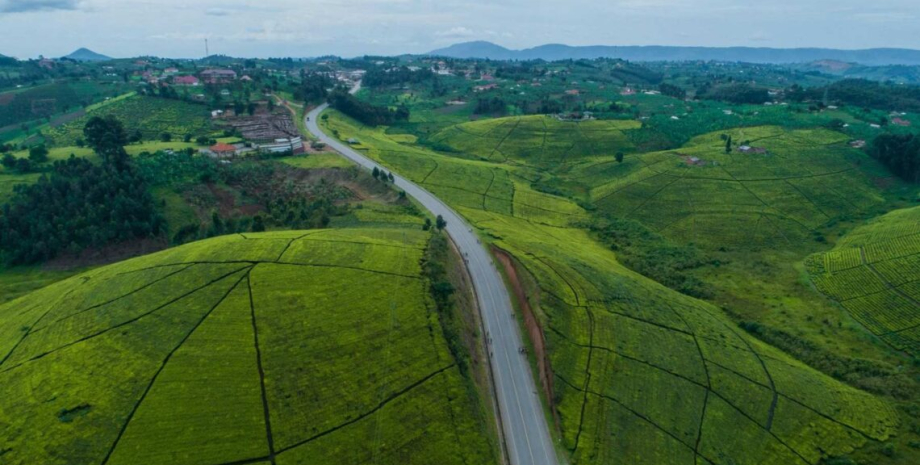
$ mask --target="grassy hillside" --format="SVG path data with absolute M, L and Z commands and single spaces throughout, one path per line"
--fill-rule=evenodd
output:
M 808 269 L 817 288 L 840 303 L 858 321 L 874 334 L 892 346 L 920 357 L 920 255 L 920 207 L 893 211 L 855 229 L 843 237 L 832 251 L 810 257 L 808 261 Z
M 86 116 L 80 117 L 61 126 L 47 130 L 45 136 L 57 146 L 67 146 L 74 145 L 78 138 L 82 138 L 82 131 L 90 117 L 113 115 L 124 123 L 126 131 L 131 135 L 139 129 L 146 140 L 156 140 L 164 132 L 170 133 L 174 139 L 180 140 L 186 134 L 197 136 L 211 134 L 210 116 L 205 106 L 174 100 L 134 95 L 114 102 L 109 102 L 96 108 L 89 108 Z
M 278 232 L 222 236 L 97 269 L 50 286 L 0 307 L 0 455 L 3 463 L 203 464 L 269 462 L 285 465 L 303 463 L 494 463 L 495 459 L 475 392 L 450 352 L 421 265 L 430 236 L 416 227 L 390 227 Z
M 532 281 L 529 295 L 547 337 L 547 357 L 554 372 L 551 405 L 559 417 L 559 430 L 573 463 L 725 464 L 786 463 L 814 464 L 827 457 L 843 455 L 867 443 L 885 440 L 897 430 L 899 416 L 887 402 L 837 381 L 746 334 L 713 305 L 676 293 L 623 267 L 610 249 L 599 244 L 586 230 L 577 228 L 593 214 L 569 199 L 534 190 L 550 173 L 519 163 L 493 163 L 431 152 L 416 144 L 412 136 L 387 134 L 384 129 L 365 128 L 333 112 L 326 124 L 344 139 L 354 137 L 362 141 L 356 148 L 436 193 L 472 222 L 492 244 L 509 252 Z M 805 159 L 823 160 L 814 152 L 807 152 Z M 647 169 L 636 160 L 632 169 Z
M 639 128 L 640 124 L 632 120 L 619 121 L 615 120 L 601 121 L 565 122 L 552 117 L 539 115 L 485 120 L 454 125 L 431 137 L 432 142 L 450 147 L 459 152 L 474 155 L 485 160 L 500 162 L 507 161 L 520 161 L 536 167 L 556 167 L 588 156 L 607 155 L 631 151 L 635 148 L 630 141 L 628 133 Z

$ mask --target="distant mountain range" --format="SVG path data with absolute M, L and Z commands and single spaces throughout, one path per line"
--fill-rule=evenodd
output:
M 571 46 L 559 44 L 550 44 L 522 50 L 512 50 L 487 41 L 477 41 L 457 44 L 430 52 L 429 55 L 457 58 L 485 58 L 499 60 L 529 60 L 540 59 L 550 61 L 572 59 L 618 58 L 633 61 L 725 61 L 772 64 L 805 63 L 823 60 L 830 60 L 874 66 L 891 65 L 920 65 L 920 50 L 885 48 L 858 50 L 847 50 L 812 48 L 781 49 L 773 48 L 731 47 L 726 48 L 659 46 Z
M 104 61 L 111 60 L 112 58 L 95 52 L 86 48 L 81 48 L 68 55 L 63 57 L 64 58 L 72 59 L 78 61 Z

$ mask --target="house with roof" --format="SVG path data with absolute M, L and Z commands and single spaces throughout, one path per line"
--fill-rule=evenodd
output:
M 179 86 L 195 86 L 199 85 L 199 79 L 194 76 L 189 75 L 187 76 L 177 76 L 173 78 L 173 84 Z
M 216 158 L 230 158 L 236 156 L 238 153 L 238 149 L 236 146 L 224 143 L 218 143 L 214 145 L 209 147 L 208 151 L 210 155 Z
M 200 73 L 201 79 L 207 84 L 223 84 L 232 82 L 236 80 L 237 76 L 235 71 L 227 69 L 209 69 Z

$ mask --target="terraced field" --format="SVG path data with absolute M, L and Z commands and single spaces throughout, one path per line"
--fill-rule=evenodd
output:
M 517 161 L 536 167 L 556 167 L 588 156 L 612 155 L 618 152 L 630 152 L 634 147 L 630 141 L 628 133 L 639 128 L 640 124 L 635 120 L 605 121 L 564 122 L 552 117 L 538 115 L 484 120 L 450 126 L 432 137 L 431 141 L 450 146 L 461 152 L 478 156 L 482 159 L 496 162 Z
M 597 243 L 586 231 L 572 227 L 589 214 L 571 200 L 523 188 L 542 175 L 528 166 L 474 161 L 436 154 L 409 142 L 400 144 L 380 130 L 364 128 L 334 112 L 327 125 L 343 138 L 358 137 L 366 154 L 433 191 L 472 222 L 493 245 L 510 253 L 533 283 L 529 297 L 545 332 L 548 362 L 554 371 L 552 405 L 559 417 L 559 431 L 573 464 L 815 464 L 825 457 L 845 454 L 866 443 L 887 439 L 898 428 L 898 415 L 885 401 L 831 379 L 741 331 L 715 306 L 668 289 L 621 266 L 611 251 Z M 656 167 L 651 158 L 645 163 L 638 157 L 619 166 L 625 173 L 666 171 L 666 164 Z M 719 177 L 743 176 L 744 165 L 720 168 Z M 837 167 L 817 151 L 806 153 L 820 167 L 820 160 Z M 698 153 L 710 153 L 713 149 L 702 139 Z M 840 141 L 834 136 L 818 132 L 832 146 Z M 585 176 L 600 169 L 583 167 Z
M 842 238 L 831 252 L 811 256 L 807 263 L 815 286 L 824 293 L 836 300 L 858 321 L 874 334 L 894 347 L 909 352 L 915 356 L 920 355 L 920 207 L 893 211 L 852 231 Z
M 209 135 L 212 131 L 207 107 L 181 101 L 135 95 L 102 105 L 97 108 L 88 109 L 87 115 L 47 131 L 45 136 L 53 141 L 54 146 L 68 146 L 75 145 L 78 138 L 82 138 L 82 130 L 90 117 L 113 115 L 123 122 L 128 133 L 132 134 L 137 130 L 141 131 L 145 140 L 156 140 L 164 132 L 170 133 L 174 140 L 180 140 L 185 134 L 200 135 Z
M 6 464 L 115 464 L 346 463 L 495 463 L 476 395 L 448 349 L 420 264 L 429 237 L 418 226 L 280 232 L 223 236 L 101 268 L 52 285 L 0 307 L 0 460 Z
M 591 199 L 603 213 L 637 220 L 672 239 L 713 247 L 731 246 L 735 247 L 792 246 L 810 238 L 815 230 L 833 220 L 869 210 L 885 202 L 880 188 L 867 173 L 890 178 L 865 154 L 848 147 L 846 135 L 826 130 L 785 130 L 776 126 L 738 129 L 696 137 L 679 150 L 636 155 L 619 164 L 609 160 L 586 164 L 573 169 L 570 178 L 591 185 Z M 724 133 L 752 148 L 746 153 L 735 147 L 731 153 L 725 153 Z

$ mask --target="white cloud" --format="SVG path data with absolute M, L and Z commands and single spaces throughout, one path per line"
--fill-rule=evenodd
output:
M 459 27 L 454 27 L 447 30 L 438 31 L 434 33 L 435 36 L 443 38 L 467 38 L 472 37 L 477 35 L 474 31 L 468 28 L 461 26 L 457 26 Z
M 66 10 L 77 10 L 81 5 L 83 0 L 0 0 L 0 12 L 15 13 L 41 11 Z

